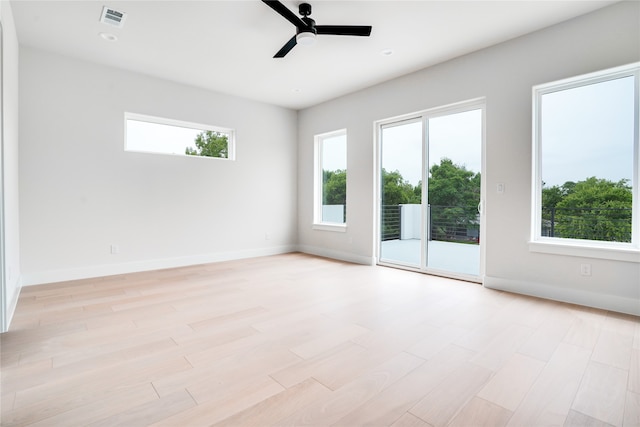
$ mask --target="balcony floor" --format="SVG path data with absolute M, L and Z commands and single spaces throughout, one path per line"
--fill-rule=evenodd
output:
M 457 273 L 473 275 L 475 276 L 479 275 L 480 257 L 480 246 L 477 244 L 468 244 L 438 241 L 428 241 L 427 246 L 428 261 L 427 266 L 434 269 Z M 380 256 L 381 260 L 386 262 L 406 264 L 419 267 L 421 254 L 421 240 L 417 239 L 409 239 L 405 240 L 390 240 L 381 242 L 381 252 Z

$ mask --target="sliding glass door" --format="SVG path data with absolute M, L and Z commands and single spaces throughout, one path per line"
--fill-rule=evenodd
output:
M 428 230 L 426 242 L 427 268 L 448 272 L 478 276 L 480 272 L 480 240 L 482 136 L 482 109 L 473 110 L 428 118 L 428 165 L 427 208 Z
M 451 108 L 427 111 L 413 117 L 379 123 L 378 135 L 380 167 L 379 245 L 378 258 L 381 264 L 396 265 L 438 274 L 475 280 L 481 277 L 482 167 L 484 108 L 483 103 L 475 102 Z
M 380 134 L 381 168 L 380 172 L 381 182 L 380 209 L 381 221 L 380 240 L 380 259 L 387 262 L 415 267 L 420 267 L 422 263 L 422 195 L 421 184 L 423 177 L 422 165 L 423 149 L 423 122 L 420 118 L 387 124 L 382 126 Z

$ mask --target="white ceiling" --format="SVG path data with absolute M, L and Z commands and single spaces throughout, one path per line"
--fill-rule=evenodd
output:
M 458 56 L 540 29 L 605 6 L 615 1 L 367 1 L 343 1 L 311 0 L 314 20 L 319 24 L 373 25 L 371 37 L 319 36 L 313 47 L 297 46 L 283 59 L 271 58 L 295 32 L 294 26 L 258 0 L 201 1 L 54 1 L 12 0 L 12 6 L 20 44 L 204 88 L 295 109 L 301 109 Z M 124 27 L 120 29 L 99 22 L 103 4 L 127 13 Z M 98 36 L 103 31 L 118 36 L 117 42 L 108 42 Z M 298 0 L 282 2 L 297 14 Z M 386 48 L 394 51 L 389 57 L 381 54 Z

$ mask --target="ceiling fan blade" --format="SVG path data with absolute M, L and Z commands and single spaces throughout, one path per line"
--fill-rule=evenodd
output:
M 296 36 L 293 36 L 274 56 L 274 58 L 282 58 L 292 49 L 296 46 L 297 42 Z
M 317 35 L 335 35 L 358 36 L 370 36 L 372 28 L 371 26 L 361 26 L 339 25 L 316 25 Z
M 303 20 L 299 17 L 278 0 L 261 0 L 266 4 L 298 28 L 306 28 L 306 24 L 302 21 Z

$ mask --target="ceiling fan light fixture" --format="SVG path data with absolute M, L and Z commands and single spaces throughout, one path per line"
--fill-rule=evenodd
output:
M 301 45 L 308 46 L 315 44 L 316 40 L 316 34 L 312 32 L 310 32 L 304 31 L 306 32 L 301 32 L 296 35 L 296 42 Z

